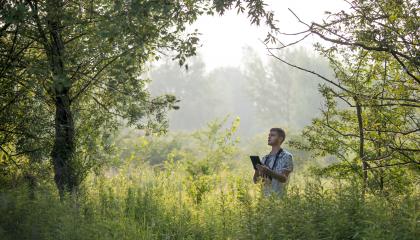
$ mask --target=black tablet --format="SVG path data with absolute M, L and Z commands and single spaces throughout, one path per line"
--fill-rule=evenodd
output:
M 256 165 L 258 164 L 262 165 L 262 164 L 260 160 L 259 156 L 250 156 L 250 158 L 252 162 L 254 168 L 256 171 Z

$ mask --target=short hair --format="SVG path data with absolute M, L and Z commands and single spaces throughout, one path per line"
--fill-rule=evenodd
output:
M 281 128 L 274 127 L 270 129 L 270 131 L 274 131 L 277 132 L 280 137 L 282 137 L 283 140 L 281 141 L 284 142 L 286 136 L 285 131 Z

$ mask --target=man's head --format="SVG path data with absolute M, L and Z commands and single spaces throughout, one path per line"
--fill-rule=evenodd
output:
M 268 137 L 268 145 L 273 146 L 280 145 L 284 142 L 285 138 L 286 135 L 284 130 L 281 128 L 271 128 Z

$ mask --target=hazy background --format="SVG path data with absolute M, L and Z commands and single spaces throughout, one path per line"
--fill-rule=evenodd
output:
M 238 15 L 235 11 L 230 11 L 223 16 L 201 16 L 196 23 L 192 25 L 190 30 L 197 28 L 201 34 L 200 40 L 202 45 L 198 51 L 199 55 L 188 60 L 188 71 L 169 59 L 163 59 L 152 65 L 149 76 L 152 80 L 150 90 L 153 95 L 168 93 L 176 95 L 181 101 L 179 105 L 180 109 L 169 114 L 170 130 L 183 130 L 190 131 L 203 127 L 210 121 L 216 118 L 222 118 L 228 114 L 232 117 L 240 117 L 241 122 L 238 133 L 242 136 L 250 136 L 267 131 L 270 127 L 278 126 L 295 133 L 310 122 L 319 112 L 322 102 L 317 86 L 320 80 L 311 75 L 290 67 L 268 56 L 264 45 L 261 41 L 265 38 L 268 29 L 263 26 L 251 26 L 245 14 Z M 345 2 L 340 0 L 311 1 L 307 0 L 273 0 L 267 2 L 269 6 L 275 13 L 275 17 L 282 32 L 297 32 L 305 28 L 297 20 L 288 9 L 292 9 L 304 22 L 320 21 L 325 11 L 335 11 L 346 8 Z M 291 62 L 311 69 L 326 75 L 331 75 L 328 65 L 325 60 L 317 56 L 311 46 L 318 40 L 314 37 L 309 37 L 297 46 L 284 50 L 280 54 Z M 282 41 L 286 43 L 297 40 L 293 37 L 287 38 L 283 37 Z

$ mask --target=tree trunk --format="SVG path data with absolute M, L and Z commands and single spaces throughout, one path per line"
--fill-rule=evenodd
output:
M 368 167 L 367 163 L 365 159 L 364 144 L 364 138 L 363 123 L 362 112 L 362 108 L 357 98 L 355 96 L 356 110 L 358 122 L 359 134 L 359 158 L 360 158 L 362 162 L 363 180 L 363 188 L 362 193 L 364 197 L 366 191 L 368 178 L 367 167 Z
M 73 192 L 79 184 L 77 173 L 77 169 L 74 163 L 73 155 L 75 150 L 74 133 L 74 124 L 71 109 L 70 93 L 71 83 L 65 73 L 64 56 L 64 46 L 61 31 L 61 22 L 60 15 L 63 5 L 61 0 L 51 0 L 47 2 L 48 6 L 47 23 L 49 32 L 50 44 L 48 53 L 49 57 L 50 65 L 53 77 L 53 84 L 55 96 L 55 135 L 54 144 L 51 155 L 55 174 L 54 179 L 61 197 L 65 191 Z
M 78 183 L 76 171 L 73 161 L 73 156 L 75 148 L 74 139 L 74 124 L 70 107 L 70 103 L 68 93 L 68 91 L 57 92 L 55 105 L 56 109 L 55 124 L 55 138 L 52 153 L 52 157 L 55 175 L 54 178 L 55 181 L 61 196 L 65 190 L 72 191 L 77 187 Z

